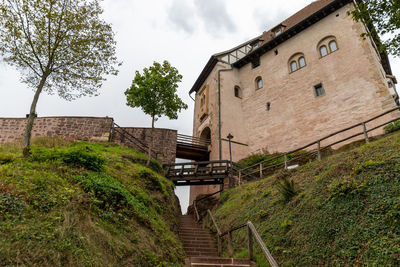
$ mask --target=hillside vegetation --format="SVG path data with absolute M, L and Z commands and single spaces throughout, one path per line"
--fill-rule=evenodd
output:
M 253 222 L 275 259 L 283 266 L 398 266 L 400 261 L 400 133 L 395 133 L 389 136 L 354 149 L 338 153 L 324 159 L 320 162 L 315 161 L 290 171 L 282 171 L 261 180 L 250 182 L 224 193 L 213 212 L 222 231 L 226 231 L 233 226 L 242 224 L 249 220 Z M 247 256 L 247 233 L 245 228 L 233 233 L 236 256 Z M 268 266 L 257 245 L 257 260 L 258 266 Z
M 178 201 L 173 191 L 173 184 L 161 175 L 161 165 L 153 160 L 149 169 L 142 165 L 146 159 L 144 155 L 136 151 L 111 143 L 67 142 L 55 139 L 38 139 L 33 147 L 30 159 L 21 158 L 21 148 L 17 145 L 0 145 L 0 261 L 2 266 L 180 266 L 184 256 L 182 246 L 175 233 L 177 227 L 176 214 L 180 213 Z

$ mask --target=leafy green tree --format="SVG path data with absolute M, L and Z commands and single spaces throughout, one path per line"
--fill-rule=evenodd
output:
M 363 21 L 368 26 L 375 26 L 373 27 L 369 27 L 370 32 L 363 35 L 370 35 L 373 37 L 381 37 L 383 41 L 377 43 L 382 53 L 386 51 L 395 56 L 400 56 L 400 0 L 364 0 L 362 1 L 357 1 L 357 8 L 351 12 L 351 13 L 356 21 Z
M 188 107 L 179 97 L 176 93 L 178 87 L 178 83 L 181 82 L 182 76 L 175 67 L 171 66 L 168 61 L 164 61 L 162 65 L 155 61 L 152 66 L 143 69 L 143 75 L 137 70 L 131 86 L 125 92 L 127 100 L 127 105 L 134 108 L 141 108 L 144 113 L 151 116 L 152 120 L 151 141 L 148 150 L 148 154 L 147 167 L 150 163 L 151 153 L 153 146 L 154 124 L 161 116 L 166 116 L 170 119 L 178 119 L 178 112 Z
M 21 71 L 21 80 L 34 90 L 34 95 L 29 114 L 24 137 L 24 156 L 28 156 L 30 152 L 31 131 L 33 127 L 37 104 L 40 94 L 44 91 L 51 95 L 57 93 L 60 97 L 69 101 L 85 95 L 97 95 L 97 91 L 105 80 L 104 76 L 109 74 L 117 75 L 118 71 L 114 68 L 119 64 L 115 55 L 115 48 L 116 44 L 111 26 L 100 18 L 103 11 L 98 0 L 0 0 L 0 50 L 3 60 Z

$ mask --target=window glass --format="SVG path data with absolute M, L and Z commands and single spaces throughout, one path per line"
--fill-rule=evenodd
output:
M 261 89 L 263 87 L 263 83 L 261 78 L 257 78 L 256 83 L 257 89 Z
M 324 45 L 320 47 L 320 53 L 321 57 L 323 57 L 327 55 L 328 53 L 327 47 Z
M 320 96 L 324 95 L 325 92 L 323 87 L 321 86 L 323 85 L 319 85 L 315 86 L 316 95 L 317 97 Z
M 300 57 L 299 60 L 299 67 L 301 68 L 305 66 L 306 64 L 305 58 L 304 57 Z
M 293 72 L 297 70 L 297 65 L 296 61 L 292 61 L 290 64 L 291 72 Z
M 236 97 L 240 97 L 240 88 L 236 86 L 234 89 L 235 98 Z
M 277 36 L 282 33 L 282 30 L 281 29 L 277 29 L 276 31 L 275 29 L 275 36 Z
M 336 41 L 332 40 L 334 41 L 332 41 L 329 43 L 330 51 L 333 52 L 337 50 L 337 45 Z

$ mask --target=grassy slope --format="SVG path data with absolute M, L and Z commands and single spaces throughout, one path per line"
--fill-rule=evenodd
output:
M 0 147 L 0 261 L 3 266 L 119 266 L 179 266 L 183 257 L 182 247 L 174 232 L 177 226 L 176 214 L 180 212 L 171 182 L 157 173 L 139 164 L 144 162 L 145 156 L 133 150 L 110 143 L 102 144 L 83 142 L 59 144 L 61 140 L 38 140 L 40 146 L 34 146 L 32 159 L 26 160 L 20 157 L 20 149 L 9 145 Z M 160 170 L 159 164 L 152 161 L 152 170 Z
M 248 183 L 229 191 L 222 196 L 219 206 L 213 211 L 223 232 L 233 225 L 238 225 L 249 220 L 253 222 L 273 255 L 282 266 L 398 266 L 400 259 L 400 134 L 397 133 L 346 152 L 338 153 L 319 162 L 313 162 L 292 171 L 284 171 L 261 180 Z M 237 256 L 247 256 L 247 241 L 245 228 L 234 233 L 234 240 Z M 283 195 L 277 190 L 283 178 L 293 180 L 297 194 L 289 201 L 283 201 Z M 268 266 L 257 246 L 257 266 Z

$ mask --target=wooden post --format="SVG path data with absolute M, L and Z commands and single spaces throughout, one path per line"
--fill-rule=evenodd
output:
M 220 238 L 219 234 L 217 234 L 217 238 L 218 252 L 218 256 L 220 256 L 222 252 L 221 237 Z
M 317 150 L 318 148 L 317 154 L 318 152 L 317 157 L 318 161 L 321 161 L 321 153 L 320 140 L 318 140 L 317 146 L 318 144 Z
M 228 235 L 228 245 L 229 255 L 232 259 L 233 256 L 233 252 L 232 239 L 232 232 L 229 232 Z
M 366 143 L 369 143 L 369 139 L 366 127 L 366 125 L 364 122 L 362 123 L 364 135 Z
M 252 233 L 250 228 L 249 226 L 247 227 L 248 233 L 247 232 L 248 238 L 248 254 L 249 260 L 253 260 L 253 244 Z
M 260 178 L 262 178 L 263 173 L 262 168 L 262 163 L 260 163 L 259 166 L 260 170 L 259 171 Z
M 284 169 L 287 169 L 288 166 L 287 161 L 287 154 L 284 154 L 284 160 L 285 166 L 284 164 Z
M 239 180 L 238 183 L 240 187 L 241 184 L 241 170 L 239 170 Z

